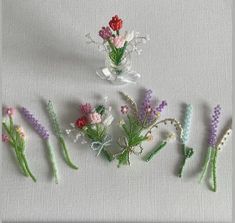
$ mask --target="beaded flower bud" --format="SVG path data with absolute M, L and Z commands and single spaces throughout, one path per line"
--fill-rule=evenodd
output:
M 57 118 L 57 116 L 54 110 L 52 102 L 51 103 L 50 99 L 47 105 L 47 109 L 49 114 L 50 121 L 51 119 L 53 129 L 57 137 L 61 137 L 62 135 L 62 131 L 59 125 Z
M 42 139 L 47 140 L 48 140 L 49 136 L 49 133 L 47 129 L 43 126 L 41 124 L 34 116 L 31 112 L 24 107 L 22 107 L 21 110 L 22 115 L 23 115 L 28 122 L 32 125 L 35 130 L 42 138 Z
M 219 121 L 220 116 L 221 112 L 221 108 L 220 105 L 217 105 L 214 109 L 210 126 L 210 129 L 208 142 L 211 147 L 215 147 L 217 138 L 217 133 Z
M 183 129 L 182 140 L 183 144 L 187 144 L 188 140 L 189 140 L 190 132 L 192 117 L 192 109 L 193 109 L 191 104 L 188 104 L 186 107 L 184 119 L 183 125 Z

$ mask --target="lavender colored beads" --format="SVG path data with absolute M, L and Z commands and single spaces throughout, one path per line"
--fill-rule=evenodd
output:
M 167 103 L 164 99 L 158 106 L 156 109 L 157 112 L 162 112 L 162 110 L 163 110 L 166 105 L 167 107 Z
M 27 121 L 31 124 L 36 131 L 42 138 L 42 139 L 47 140 L 49 138 L 49 134 L 47 130 L 46 130 L 44 126 L 42 126 L 38 120 L 34 117 L 32 113 L 25 108 L 23 106 L 21 109 L 22 116 L 23 115 Z
M 210 130 L 208 142 L 211 147 L 215 147 L 216 144 L 217 132 L 219 121 L 220 116 L 221 112 L 221 108 L 220 105 L 217 105 L 214 109 L 210 126 Z
M 150 90 L 146 90 L 144 97 L 144 99 L 139 110 L 139 120 L 142 121 L 144 120 L 146 113 L 146 108 L 150 106 L 152 90 L 148 89 Z

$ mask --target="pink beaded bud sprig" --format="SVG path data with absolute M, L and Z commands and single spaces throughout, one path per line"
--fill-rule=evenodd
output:
M 13 148 L 20 167 L 23 173 L 26 177 L 30 176 L 35 183 L 36 179 L 32 173 L 29 167 L 27 159 L 25 153 L 25 134 L 22 127 L 14 125 L 13 116 L 15 112 L 15 109 L 11 108 L 7 108 L 6 107 L 5 112 L 9 120 L 8 125 L 5 119 L 2 123 L 3 129 L 7 132 L 2 134 L 2 141 L 8 144 Z

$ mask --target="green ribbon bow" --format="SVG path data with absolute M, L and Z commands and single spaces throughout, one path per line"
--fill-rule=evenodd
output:
M 98 151 L 97 154 L 98 157 L 99 155 L 104 148 L 104 147 L 109 146 L 111 145 L 112 139 L 110 135 L 107 135 L 103 140 L 102 142 L 98 141 L 93 141 L 90 146 L 92 150 L 97 151 Z

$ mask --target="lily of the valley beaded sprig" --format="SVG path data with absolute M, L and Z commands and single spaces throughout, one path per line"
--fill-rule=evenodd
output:
M 19 165 L 23 173 L 26 177 L 30 176 L 35 183 L 36 179 L 32 173 L 29 167 L 27 159 L 25 153 L 25 134 L 22 127 L 14 125 L 13 116 L 15 112 L 15 109 L 11 108 L 6 108 L 6 116 L 7 115 L 9 120 L 8 125 L 5 119 L 3 120 L 2 125 L 6 133 L 2 134 L 2 141 L 9 144 L 14 150 Z
M 230 128 L 225 132 L 221 140 L 219 142 L 217 139 L 217 133 L 219 121 L 221 113 L 221 109 L 220 105 L 217 105 L 214 109 L 210 125 L 210 129 L 208 143 L 209 146 L 207 150 L 207 154 L 199 182 L 201 182 L 205 176 L 208 171 L 209 166 L 211 166 L 211 177 L 212 183 L 211 187 L 212 191 L 216 192 L 217 188 L 217 175 L 216 177 L 218 151 L 220 151 L 222 147 L 227 139 L 227 137 L 232 134 L 231 133 L 232 129 Z
M 31 112 L 24 107 L 22 107 L 21 110 L 21 112 L 24 117 L 28 122 L 28 123 L 32 125 L 32 126 L 39 135 L 46 143 L 47 148 L 49 153 L 49 157 L 51 162 L 53 176 L 55 180 L 56 183 L 58 183 L 58 171 L 55 157 L 54 152 L 54 150 L 50 142 L 48 130 L 43 126 L 41 124 L 34 116 Z
M 179 175 L 177 176 L 182 177 L 184 168 L 187 160 L 192 157 L 192 156 L 194 152 L 193 148 L 188 147 L 187 144 L 189 140 L 190 135 L 190 131 L 192 119 L 192 112 L 193 108 L 192 105 L 188 104 L 186 107 L 185 115 L 183 125 L 182 142 L 182 151 L 183 159 L 182 163 L 180 167 L 179 174 Z
M 92 39 L 90 33 L 87 34 L 86 37 L 88 39 L 87 43 L 91 43 L 97 45 L 100 51 L 104 51 L 107 53 L 106 64 L 106 68 L 102 69 L 101 71 L 97 71 L 98 76 L 104 79 L 111 80 L 113 77 L 113 81 L 117 79 L 121 80 L 128 83 L 135 82 L 140 76 L 139 74 L 131 70 L 131 65 L 130 56 L 134 51 L 139 55 L 143 51 L 139 47 L 140 44 L 145 43 L 149 40 L 149 35 L 144 36 L 140 36 L 138 32 L 131 31 L 127 31 L 121 35 L 120 31 L 123 25 L 123 20 L 116 15 L 109 21 L 109 26 L 103 26 L 99 32 L 99 36 L 103 39 L 103 43 L 98 43 Z M 120 79 L 121 75 L 123 77 Z
M 67 147 L 64 140 L 63 133 L 63 132 L 59 124 L 56 113 L 55 112 L 53 105 L 51 101 L 49 101 L 47 105 L 47 108 L 52 125 L 54 132 L 59 141 L 64 157 L 65 161 L 68 165 L 69 166 L 74 169 L 78 169 L 78 167 L 74 164 L 73 163 L 70 158 Z
M 180 137 L 182 128 L 179 122 L 173 118 L 168 118 L 163 120 L 159 120 L 161 113 L 167 104 L 164 99 L 158 106 L 152 104 L 152 90 L 146 90 L 142 104 L 139 109 L 134 100 L 130 98 L 126 93 L 120 92 L 126 102 L 130 105 L 131 110 L 129 113 L 129 106 L 125 105 L 121 107 L 121 112 L 127 115 L 127 120 L 120 120 L 120 125 L 124 133 L 123 137 L 119 138 L 118 144 L 122 150 L 121 152 L 114 155 L 118 162 L 118 166 L 123 165 L 130 165 L 130 154 L 141 155 L 143 150 L 142 143 L 147 140 L 151 140 L 152 136 L 152 131 L 154 128 L 158 128 L 159 125 L 163 123 L 165 124 L 170 123 L 175 125 L 176 129 L 180 131 Z
M 81 139 L 81 143 L 84 144 L 88 141 L 90 142 L 90 147 L 92 150 L 97 152 L 98 157 L 101 153 L 105 157 L 110 161 L 114 160 L 113 159 L 112 154 L 106 149 L 111 145 L 112 137 L 108 133 L 108 128 L 114 120 L 113 116 L 111 113 L 111 106 L 107 107 L 105 102 L 105 105 L 99 105 L 92 107 L 90 103 L 80 104 L 80 109 L 82 116 L 77 119 L 75 123 L 70 124 L 72 128 L 66 130 L 66 132 L 69 136 L 74 137 L 74 143 L 76 143 L 80 137 Z

